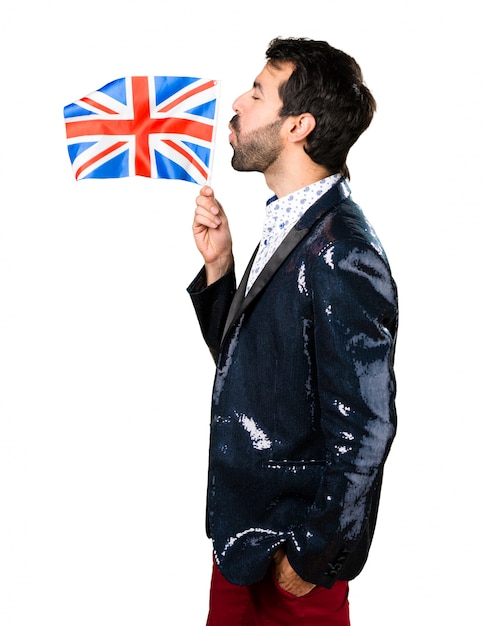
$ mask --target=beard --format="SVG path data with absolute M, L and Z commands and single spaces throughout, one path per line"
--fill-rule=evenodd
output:
M 283 120 L 277 120 L 267 125 L 256 130 L 250 131 L 241 138 L 240 135 L 240 126 L 238 116 L 234 116 L 230 123 L 231 127 L 236 135 L 237 141 L 236 145 L 232 145 L 234 152 L 231 163 L 233 168 L 238 171 L 255 171 L 263 173 L 275 162 L 281 153 L 283 148 L 283 143 L 279 133 Z

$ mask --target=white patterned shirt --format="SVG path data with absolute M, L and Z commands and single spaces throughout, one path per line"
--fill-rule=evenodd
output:
M 257 254 L 251 269 L 245 293 L 247 294 L 255 280 L 280 244 L 294 225 L 306 211 L 310 207 L 323 195 L 341 179 L 341 174 L 334 174 L 281 198 L 274 196 L 267 201 L 266 210 L 266 217 L 263 227 L 262 236 Z

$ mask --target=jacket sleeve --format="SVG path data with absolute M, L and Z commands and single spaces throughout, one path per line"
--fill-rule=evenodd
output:
M 217 281 L 207 287 L 204 267 L 203 267 L 187 289 L 190 296 L 199 322 L 203 337 L 215 362 L 217 361 L 225 323 L 236 288 L 235 271 L 231 270 Z
M 287 555 L 292 566 L 303 579 L 330 587 L 335 580 L 353 578 L 358 572 L 353 569 L 356 562 L 360 570 L 367 556 L 375 524 L 383 467 L 396 431 L 394 353 L 398 319 L 397 292 L 386 259 L 367 242 L 343 241 L 328 246 L 306 270 L 306 280 L 313 303 L 313 346 L 315 366 L 312 374 L 317 392 L 314 400 L 320 411 L 320 424 L 325 440 L 325 467 L 317 495 L 303 523 L 295 530 L 293 540 L 287 543 Z

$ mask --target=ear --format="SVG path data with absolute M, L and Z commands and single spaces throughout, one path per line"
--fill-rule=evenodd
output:
M 304 113 L 290 118 L 291 122 L 291 126 L 289 128 L 288 141 L 293 143 L 302 141 L 309 135 L 316 126 L 316 122 L 314 116 L 309 113 Z

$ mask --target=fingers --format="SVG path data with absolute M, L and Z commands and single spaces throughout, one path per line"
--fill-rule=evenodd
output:
M 223 211 L 221 206 L 215 198 L 214 193 L 212 188 L 208 186 L 204 186 L 200 191 L 200 193 L 196 200 L 196 206 L 194 222 L 194 226 L 201 225 L 210 228 L 216 228 L 222 223 Z
M 202 187 L 200 191 L 200 194 L 206 196 L 210 196 L 214 197 L 214 193 L 212 188 L 210 186 L 206 185 Z
M 220 204 L 215 198 L 212 188 L 208 186 L 202 187 L 196 200 L 196 206 L 192 229 L 196 245 L 204 260 L 207 286 L 211 284 L 228 272 L 233 265 L 232 241 L 227 218 Z
M 273 556 L 273 559 L 276 564 L 280 564 L 285 556 L 286 556 L 284 549 L 281 547 L 277 549 Z
M 290 564 L 284 551 L 280 547 L 273 556 L 274 564 L 274 571 L 277 582 L 284 590 L 298 597 L 305 595 L 315 587 L 315 585 L 304 580 L 297 574 Z

